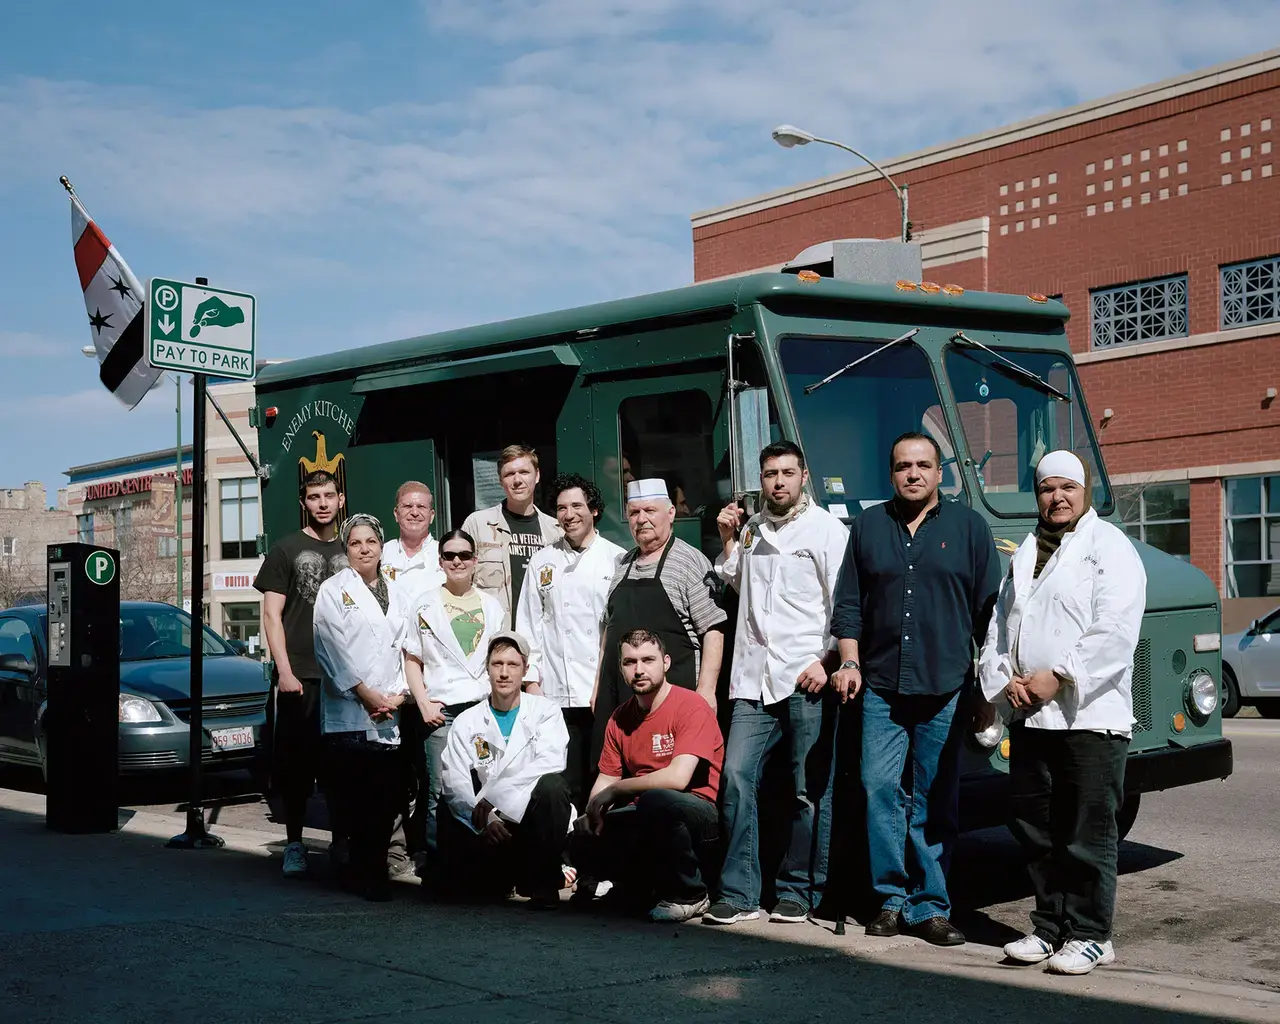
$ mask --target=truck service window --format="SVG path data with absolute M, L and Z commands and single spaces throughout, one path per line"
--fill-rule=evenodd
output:
M 698 515 L 698 509 L 718 510 L 712 453 L 713 414 L 710 398 L 700 389 L 627 398 L 619 405 L 619 427 L 623 460 L 622 485 L 629 479 L 658 477 L 666 480 L 679 517 Z
M 946 351 L 945 366 L 967 445 L 981 486 L 983 500 L 995 514 L 1035 517 L 1037 509 L 1034 494 L 1034 467 L 1045 452 L 1061 448 L 1073 450 L 1090 468 L 1093 476 L 1093 505 L 1102 513 L 1110 512 L 1112 501 L 1109 485 L 1100 471 L 1095 435 L 1084 414 L 1079 381 L 1068 358 L 1054 352 L 996 349 L 1000 354 L 1072 398 L 1063 403 L 1031 379 L 1018 374 L 981 349 L 951 345 Z
M 942 494 L 955 498 L 963 489 L 927 355 L 917 347 L 906 342 L 888 348 L 806 396 L 803 388 L 892 341 L 891 336 L 883 338 L 831 339 L 788 337 L 780 341 L 781 360 L 810 473 L 814 494 L 824 506 L 848 517 L 892 497 L 888 448 L 899 434 L 917 430 L 937 439 L 944 455 Z

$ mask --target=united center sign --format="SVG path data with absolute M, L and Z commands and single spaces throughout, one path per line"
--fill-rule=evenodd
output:
M 146 494 L 151 491 L 154 478 L 154 474 L 147 474 L 114 481 L 86 485 L 83 501 L 94 501 L 132 495 Z M 191 486 L 193 479 L 192 470 L 187 468 L 183 470 L 183 486 Z M 160 479 L 172 479 L 172 474 L 164 474 Z

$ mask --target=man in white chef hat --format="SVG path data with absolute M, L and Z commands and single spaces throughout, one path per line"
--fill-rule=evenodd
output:
M 663 478 L 632 480 L 627 485 L 627 521 L 636 546 L 620 559 L 610 589 L 606 610 L 606 627 L 593 705 L 595 728 L 592 756 L 597 757 L 603 745 L 604 729 L 613 711 L 632 696 L 620 669 L 620 639 L 637 628 L 659 634 L 671 663 L 666 676 L 672 684 L 696 690 L 714 710 L 727 616 L 719 601 L 720 586 L 709 560 L 700 550 L 673 536 L 676 509 Z
M 1029 964 L 1045 961 L 1050 972 L 1081 975 L 1116 960 L 1111 935 L 1116 886 L 1118 835 L 1116 816 L 1124 797 L 1124 772 L 1133 722 L 1132 665 L 1145 607 L 1145 569 L 1132 543 L 1121 530 L 1099 518 L 1091 506 L 1091 475 L 1086 464 L 1070 450 L 1046 453 L 1035 469 L 1039 523 L 1015 553 L 1001 589 L 980 659 L 981 689 L 1010 722 L 1011 829 L 1025 850 L 1036 899 L 1031 933 L 1003 947 L 1010 961 Z

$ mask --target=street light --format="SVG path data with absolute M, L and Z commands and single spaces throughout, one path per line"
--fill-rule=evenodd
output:
M 176 373 L 171 376 L 175 384 L 176 406 L 176 469 L 174 499 L 175 505 L 176 569 L 176 606 L 181 608 L 183 603 L 183 551 L 182 536 L 183 514 L 183 490 L 181 388 L 181 375 Z M 86 345 L 81 348 L 82 356 L 97 359 L 97 351 L 94 345 Z M 154 390 L 162 384 L 165 374 L 160 374 L 149 390 Z
M 899 187 L 882 167 L 856 149 L 837 141 L 820 137 L 790 124 L 783 124 L 772 130 L 772 138 L 781 146 L 788 149 L 815 142 L 832 146 L 850 153 L 867 163 L 887 181 L 899 199 L 901 208 L 901 242 L 909 242 L 908 198 L 906 185 Z

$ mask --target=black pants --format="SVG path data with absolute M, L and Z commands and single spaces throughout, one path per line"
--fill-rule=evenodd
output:
M 579 814 L 584 813 L 599 768 L 591 757 L 594 717 L 590 707 L 578 708 L 564 707 L 562 711 L 569 736 L 566 767 L 564 773 L 570 797 Z
M 301 842 L 307 804 L 322 773 L 320 700 L 322 682 L 314 679 L 302 679 L 302 693 L 284 693 L 274 688 L 275 710 L 272 755 L 273 786 L 281 800 L 288 842 Z
M 354 881 L 365 883 L 385 882 L 387 877 L 387 853 L 396 817 L 404 798 L 404 776 L 402 756 L 397 746 L 370 741 L 361 733 L 337 733 L 325 736 L 328 765 L 327 785 L 331 808 L 337 811 L 333 836 L 347 838 L 350 852 L 349 873 Z
M 1110 939 L 1116 889 L 1118 846 L 1117 812 L 1123 801 L 1124 771 L 1129 742 L 1125 737 L 1075 730 L 1061 731 L 1029 728 L 1015 722 L 1010 739 L 1011 829 L 1025 851 L 1037 904 L 1030 917 L 1036 934 L 1055 945 L 1073 939 L 1104 941 Z
M 642 792 L 632 805 L 607 811 L 601 836 L 576 830 L 571 843 L 571 860 L 583 876 L 611 880 L 627 900 L 639 904 L 666 901 L 685 904 L 697 902 L 708 894 L 708 881 L 714 882 L 718 865 L 718 811 L 714 804 L 690 793 L 659 789 Z
M 437 840 L 443 871 L 440 876 L 458 894 L 481 899 L 501 898 L 514 886 L 521 895 L 558 892 L 563 883 L 563 855 L 570 819 L 570 800 L 565 779 L 560 773 L 541 776 L 533 791 L 521 822 L 506 824 L 513 839 L 502 844 L 490 845 L 456 818 L 443 798 L 438 811 Z

